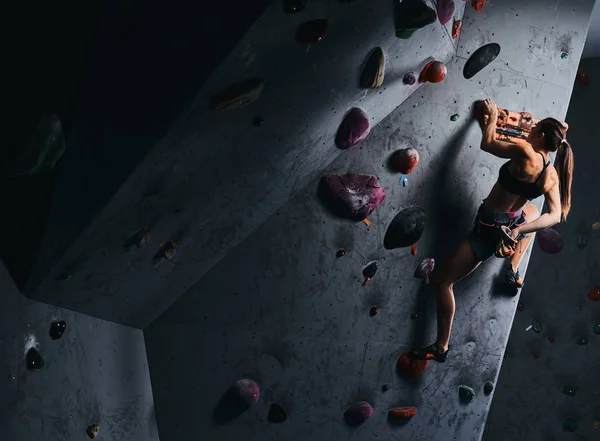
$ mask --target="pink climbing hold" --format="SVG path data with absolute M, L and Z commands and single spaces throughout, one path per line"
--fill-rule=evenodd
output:
M 342 175 L 332 174 L 324 176 L 321 183 L 324 196 L 330 204 L 332 209 L 339 215 L 343 217 L 358 221 L 366 219 L 385 198 L 386 192 L 380 185 L 378 179 L 374 176 L 351 173 Z
M 260 394 L 259 386 L 253 380 L 247 379 L 242 379 L 235 382 L 233 386 L 233 389 L 245 403 L 249 406 L 255 405 L 259 398 Z
M 560 233 L 556 230 L 552 228 L 548 228 L 537 232 L 537 241 L 539 246 L 542 251 L 548 254 L 554 254 L 558 253 L 562 250 L 564 246 L 564 242 L 562 237 Z
M 335 141 L 337 146 L 341 149 L 346 149 L 358 143 L 366 138 L 370 131 L 370 125 L 368 117 L 362 109 L 356 108 L 352 108 L 345 116 L 338 130 Z
M 414 277 L 419 278 L 426 279 L 426 283 L 429 283 L 429 277 L 430 273 L 434 270 L 435 264 L 435 260 L 432 258 L 424 258 L 415 270 Z
M 347 408 L 344 414 L 344 419 L 346 423 L 353 426 L 362 424 L 365 421 L 371 416 L 373 412 L 373 408 L 368 402 L 364 401 L 360 401 Z
M 447 24 L 453 16 L 455 9 L 455 5 L 453 0 L 437 0 L 437 12 L 439 21 L 443 25 Z

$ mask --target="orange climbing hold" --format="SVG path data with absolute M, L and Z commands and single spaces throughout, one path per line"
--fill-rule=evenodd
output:
M 429 362 L 428 360 L 421 360 L 416 358 L 413 350 L 409 350 L 402 353 L 398 359 L 397 364 L 397 368 L 399 372 L 402 376 L 409 377 L 416 377 L 422 374 L 428 366 Z
M 462 20 L 454 20 L 452 28 L 452 38 L 454 39 L 458 38 L 459 35 L 462 27 Z
M 415 244 L 414 244 L 412 245 L 411 246 L 411 254 L 413 255 L 417 255 L 417 248 Z
M 485 5 L 486 0 L 472 0 L 471 3 L 473 7 L 476 11 L 478 11 L 482 10 Z
M 593 301 L 600 301 L 600 287 L 592 287 L 589 291 L 587 296 L 588 298 L 589 299 Z
M 393 418 L 402 419 L 409 419 L 413 417 L 417 414 L 417 408 L 415 407 L 396 407 L 398 408 L 393 408 L 388 411 L 389 416 Z
M 437 83 L 441 82 L 447 75 L 447 68 L 443 62 L 432 60 L 426 64 L 420 74 L 419 78 L 419 82 L 422 83 L 426 82 Z

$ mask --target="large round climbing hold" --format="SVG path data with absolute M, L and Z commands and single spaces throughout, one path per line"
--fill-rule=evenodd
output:
M 419 82 L 423 83 L 426 82 L 437 83 L 442 81 L 446 77 L 447 73 L 447 68 L 443 62 L 433 60 L 428 62 L 421 72 L 419 78 Z
M 470 57 L 465 64 L 463 71 L 464 78 L 469 79 L 475 76 L 479 72 L 496 59 L 499 54 L 501 49 L 499 44 L 495 43 L 489 43 L 477 49 Z
M 319 43 L 324 39 L 327 34 L 328 26 L 328 19 L 314 19 L 306 22 L 299 26 L 296 33 L 296 40 L 303 44 L 315 44 Z
M 539 246 L 542 251 L 548 254 L 554 254 L 558 253 L 562 250 L 564 246 L 564 242 L 562 237 L 560 233 L 556 230 L 552 228 L 549 228 L 544 230 L 537 232 L 537 241 Z
M 352 108 L 346 115 L 342 121 L 338 129 L 335 141 L 337 146 L 341 149 L 346 149 L 360 142 L 366 138 L 370 131 L 370 125 L 369 118 L 363 110 L 359 108 Z
M 324 200 L 332 211 L 339 216 L 352 220 L 361 221 L 367 218 L 384 199 L 386 194 L 385 190 L 380 187 L 378 179 L 374 176 L 350 173 L 343 175 L 331 174 L 323 177 L 321 181 L 320 192 Z
M 455 9 L 455 5 L 453 0 L 437 0 L 437 12 L 438 18 L 441 24 L 444 25 L 450 21 L 453 17 Z
M 591 288 L 590 289 L 587 295 L 588 299 L 594 301 L 600 301 L 600 287 L 596 286 Z
M 397 361 L 397 369 L 400 374 L 405 377 L 416 377 L 422 374 L 428 366 L 429 362 L 428 360 L 421 360 L 416 358 L 414 351 L 408 350 L 401 354 Z
M 413 148 L 404 148 L 406 149 L 401 149 L 395 152 L 392 159 L 392 166 L 394 170 L 403 174 L 408 174 L 412 172 L 414 168 L 418 165 L 419 161 L 419 154 L 417 150 Z
M 249 407 L 255 404 L 258 400 L 260 396 L 260 392 L 259 387 L 255 381 L 248 379 L 242 379 L 235 382 L 232 389 L 245 404 Z
M 421 207 L 414 205 L 401 210 L 394 218 L 388 228 L 384 240 L 384 247 L 387 249 L 393 249 L 397 248 L 408 247 L 416 243 L 422 236 L 425 227 L 426 213 Z
M 373 408 L 368 402 L 364 401 L 360 401 L 347 408 L 344 414 L 344 419 L 346 423 L 352 426 L 356 426 L 361 424 L 365 421 L 371 416 L 373 412 Z
M 384 79 L 385 58 L 381 48 L 377 47 L 371 54 L 364 68 L 360 81 L 360 86 L 363 88 L 377 88 L 381 86 Z

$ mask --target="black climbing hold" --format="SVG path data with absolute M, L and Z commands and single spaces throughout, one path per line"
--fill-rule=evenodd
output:
M 257 127 L 261 127 L 264 123 L 264 119 L 259 117 L 255 117 L 253 120 L 253 125 Z
M 466 403 L 470 403 L 474 399 L 476 395 L 474 390 L 470 387 L 465 385 L 460 385 L 459 388 L 459 398 L 461 402 Z
M 469 79 L 473 77 L 484 68 L 497 58 L 501 49 L 500 45 L 496 43 L 489 43 L 479 48 L 470 56 L 465 65 L 463 71 L 464 78 Z
M 405 0 L 401 1 L 394 0 L 394 7 L 395 31 L 397 37 L 403 39 L 407 39 L 411 37 L 415 31 L 435 22 L 437 18 L 437 14 L 435 10 L 430 7 L 421 0 Z
M 60 339 L 64 333 L 66 329 L 66 322 L 64 321 L 57 321 L 52 323 L 51 324 L 51 325 L 49 333 L 52 339 L 55 340 Z
M 69 271 L 63 271 L 58 277 L 59 280 L 64 281 L 69 280 L 71 277 L 71 275 Z
M 381 392 L 386 392 L 391 389 L 391 385 L 389 384 L 384 384 L 381 389 L 383 391 Z
M 484 391 L 485 395 L 489 395 L 494 389 L 494 383 L 490 381 L 487 381 L 484 385 Z
M 345 256 L 347 252 L 346 251 L 345 249 L 341 248 L 336 253 L 336 257 L 339 258 Z
M 270 406 L 268 416 L 268 421 L 274 423 L 282 423 L 287 420 L 288 416 L 287 414 L 281 405 L 277 403 L 272 403 Z
M 403 83 L 406 85 L 411 85 L 415 84 L 416 80 L 416 78 L 413 72 L 409 72 L 403 76 Z
M 425 226 L 426 215 L 423 209 L 416 205 L 405 208 L 397 214 L 390 224 L 384 238 L 384 247 L 387 249 L 393 249 L 403 247 L 408 247 L 416 243 L 422 236 Z
M 44 361 L 42 358 L 40 353 L 34 348 L 30 348 L 26 354 L 26 365 L 27 369 L 31 370 L 35 370 L 40 369 L 44 366 Z
M 289 14 L 291 14 L 296 13 L 301 11 L 305 8 L 306 4 L 306 0 L 284 0 L 283 5 L 284 13 Z
M 372 318 L 373 317 L 379 314 L 380 310 L 379 307 L 375 306 L 372 306 L 370 309 L 369 314 Z
M 363 269 L 363 273 L 364 277 L 370 279 L 374 277 L 378 269 L 378 263 L 379 262 L 376 261 L 372 262 Z

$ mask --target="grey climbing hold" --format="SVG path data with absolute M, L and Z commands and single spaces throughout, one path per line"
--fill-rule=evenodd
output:
M 391 385 L 389 384 L 384 384 L 381 389 L 383 391 L 381 392 L 386 392 L 390 390 L 391 389 Z
M 460 385 L 459 388 L 459 398 L 461 402 L 468 403 L 472 402 L 476 395 L 474 389 L 468 386 L 464 385 Z
M 99 425 L 97 424 L 92 424 L 87 427 L 86 432 L 89 438 L 93 439 L 97 437 L 99 433 Z
M 392 249 L 404 247 L 409 247 L 417 242 L 421 237 L 424 231 L 425 225 L 426 215 L 424 211 L 421 207 L 414 205 L 401 210 L 394 218 L 387 229 L 384 239 L 384 247 L 387 249 Z

